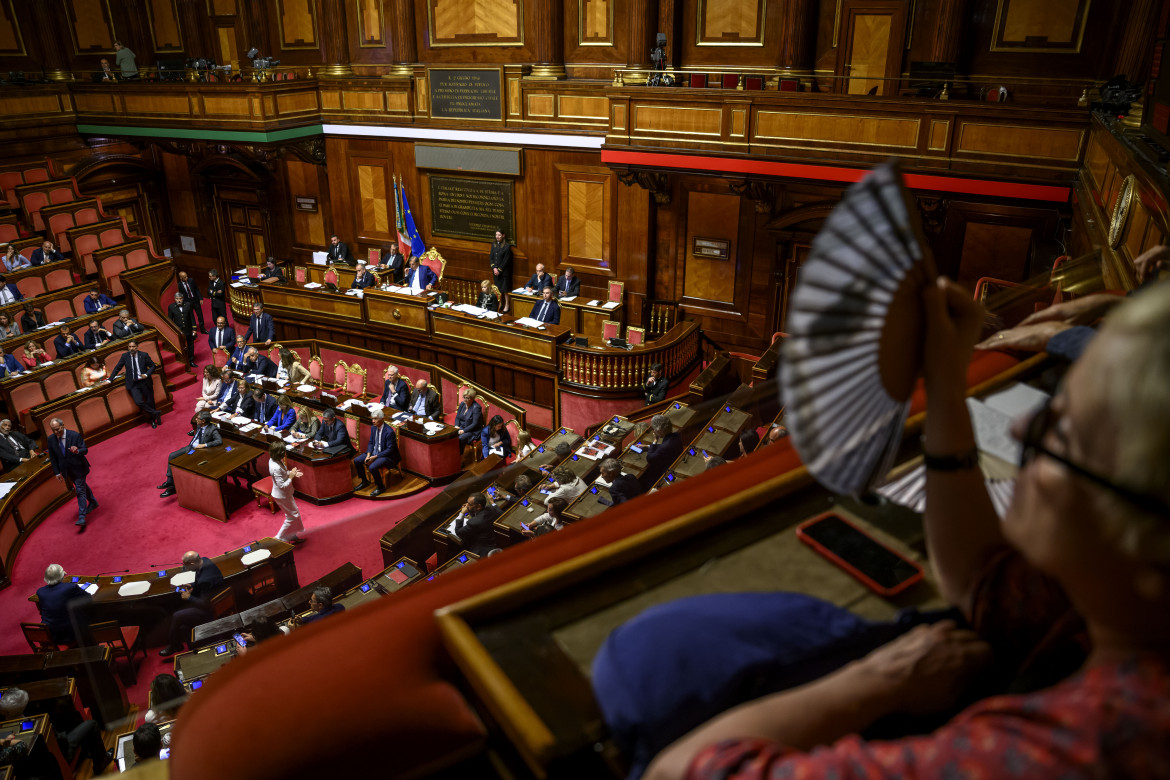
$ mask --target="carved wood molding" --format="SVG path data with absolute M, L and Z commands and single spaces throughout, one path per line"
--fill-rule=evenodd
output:
M 933 234 L 939 233 L 944 227 L 949 204 L 948 199 L 935 197 L 918 197 L 917 203 L 924 231 Z
M 774 209 L 775 199 L 775 189 L 773 183 L 755 180 L 749 180 L 741 182 L 730 182 L 729 187 L 732 193 L 743 197 L 747 197 L 753 201 L 757 213 L 771 215 Z
M 836 201 L 802 205 L 774 216 L 763 228 L 772 231 L 782 231 L 803 223 L 824 220 L 836 205 Z
M 659 172 L 643 171 L 630 171 L 618 174 L 618 179 L 623 185 L 630 186 L 636 184 L 651 193 L 656 204 L 661 205 L 669 205 L 671 201 L 671 193 L 667 174 Z

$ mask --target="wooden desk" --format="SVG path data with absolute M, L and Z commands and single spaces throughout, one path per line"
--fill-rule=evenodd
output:
M 306 440 L 286 450 L 288 460 L 304 474 L 294 482 L 296 495 L 307 499 L 317 504 L 325 504 L 345 499 L 353 494 L 352 451 L 332 454 L 306 446 Z M 224 440 L 259 448 L 264 451 L 257 463 L 257 470 L 261 475 L 266 474 L 267 454 L 270 438 L 258 429 L 245 434 L 228 421 L 217 420 L 218 427 Z
M 555 449 L 561 443 L 567 444 L 571 449 L 575 449 L 584 439 L 569 428 L 560 428 L 545 440 L 527 456 L 519 462 L 534 470 L 542 468 L 552 468 L 561 462 L 562 458 L 556 454 Z
M 610 309 L 604 307 L 606 301 L 602 300 L 595 306 L 589 306 L 590 297 L 577 295 L 573 300 L 567 301 L 561 299 L 557 301 L 561 309 L 561 324 L 568 326 L 575 332 L 591 339 L 600 341 L 602 334 L 602 325 L 605 320 L 625 323 L 625 310 L 623 302 Z M 515 293 L 508 290 L 513 312 L 525 317 L 532 311 L 532 307 L 543 299 L 540 293 Z
M 134 731 L 118 734 L 116 739 L 115 754 L 114 758 L 118 765 L 119 772 L 125 772 L 134 766 L 137 762 L 133 749 L 133 741 Z M 169 721 L 158 725 L 161 737 L 169 733 L 172 728 L 174 721 Z
M 78 695 L 83 706 L 88 708 L 105 723 L 110 724 L 125 716 L 128 706 L 126 693 L 109 648 L 90 646 L 55 652 L 0 656 L 0 684 L 7 686 L 22 686 L 27 682 L 65 677 L 73 678 L 76 682 Z
M 555 368 L 558 344 L 568 339 L 572 329 L 563 325 L 545 324 L 542 330 L 511 324 L 516 318 L 507 314 L 496 320 L 480 319 L 471 315 L 445 308 L 431 311 L 433 332 L 436 336 L 475 345 L 480 349 L 485 345 L 510 353 L 511 359 L 521 362 L 534 362 Z
M 598 515 L 610 508 L 613 504 L 608 488 L 600 484 L 594 484 L 574 500 L 565 511 L 566 518 L 575 521 Z
M 46 453 L 3 473 L 2 480 L 17 484 L 0 502 L 0 588 L 10 584 L 9 572 L 24 542 L 40 522 L 57 508 L 73 498 L 73 492 L 62 482 L 56 481 Z
M 24 712 L 24 717 L 40 714 L 47 715 L 55 726 L 65 730 L 76 725 L 80 718 L 80 713 L 83 708 L 74 677 L 64 676 L 53 678 L 22 682 L 17 686 L 28 694 L 29 702 Z M 8 688 L 0 687 L 0 696 Z
M 320 321 L 335 325 L 339 322 L 348 322 L 356 326 L 364 324 L 363 303 L 362 298 L 318 289 L 308 289 L 288 282 L 259 285 L 259 297 L 271 315 L 293 316 L 304 321 Z
M 368 287 L 363 298 L 368 322 L 403 329 L 414 334 L 430 334 L 431 328 L 428 306 L 430 302 L 430 296 L 417 296 L 380 290 Z
M 174 673 L 179 680 L 186 683 L 206 678 L 237 656 L 238 646 L 234 639 L 228 638 L 218 643 L 194 650 L 176 654 L 173 659 Z
M 170 461 L 179 505 L 223 522 L 228 522 L 229 512 L 224 494 L 226 477 L 253 464 L 266 450 L 245 443 L 238 443 L 186 453 Z
M 72 770 L 62 754 L 56 735 L 48 716 L 42 715 L 25 715 L 17 719 L 0 722 L 0 734 L 14 733 L 18 741 L 26 743 L 29 748 L 29 755 L 38 750 L 38 741 L 56 763 L 61 772 L 62 777 L 69 778 L 73 776 Z

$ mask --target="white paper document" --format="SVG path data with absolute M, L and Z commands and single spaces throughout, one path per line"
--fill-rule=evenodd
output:
M 2 499 L 16 486 L 16 482 L 0 482 L 0 499 Z
M 975 436 L 977 447 L 980 451 L 999 458 L 1011 464 L 1018 464 L 1022 446 L 1011 434 L 1013 417 L 989 406 L 980 400 L 968 398 L 967 403 Z
M 573 301 L 575 300 L 577 296 L 566 296 L 559 299 L 560 301 L 565 302 Z
M 518 324 L 535 328 L 544 329 L 544 323 L 531 317 L 522 317 L 514 321 Z
M 986 396 L 982 400 L 988 406 L 1014 418 L 1032 414 L 1049 398 L 1048 394 L 1029 385 L 1021 383 L 1016 383 Z
M 309 282 L 302 285 L 306 289 L 317 289 L 323 287 L 322 283 L 313 282 Z
M 596 300 L 592 300 L 586 305 L 593 306 L 598 306 L 600 303 L 600 301 L 595 299 Z
M 621 302 L 606 302 L 601 308 L 608 309 L 613 309 L 619 306 Z
M 327 259 L 328 257 L 327 252 L 319 251 L 312 252 L 312 262 L 317 265 L 327 265 Z

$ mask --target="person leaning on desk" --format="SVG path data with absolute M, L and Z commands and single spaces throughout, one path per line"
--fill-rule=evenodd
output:
M 553 289 L 550 285 L 542 289 L 543 300 L 536 303 L 533 308 L 530 318 L 544 323 L 560 324 L 561 313 L 559 305 L 553 297 Z

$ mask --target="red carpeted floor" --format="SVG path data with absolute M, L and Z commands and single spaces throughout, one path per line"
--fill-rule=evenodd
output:
M 187 549 L 214 556 L 259 538 L 276 535 L 283 518 L 252 502 L 234 512 L 226 524 L 179 507 L 175 498 L 161 499 L 155 486 L 165 481 L 166 455 L 186 443 L 191 414 L 201 389 L 199 381 L 182 380 L 174 365 L 168 368 L 172 382 L 190 381 L 174 393 L 175 411 L 165 415 L 157 431 L 145 423 L 115 437 L 89 447 L 90 485 L 101 506 L 90 515 L 87 532 L 79 534 L 75 525 L 77 505 L 72 500 L 39 524 L 22 548 L 11 573 L 12 585 L 0 591 L 0 615 L 4 616 L 0 640 L 0 655 L 29 653 L 18 622 L 38 622 L 37 609 L 27 600 L 42 583 L 46 565 L 59 562 L 70 574 L 93 574 L 123 570 L 135 572 L 178 561 Z M 295 551 L 298 576 L 302 584 L 310 582 L 348 561 L 358 565 L 367 577 L 383 568 L 379 539 L 384 533 L 430 498 L 438 491 L 435 487 L 404 499 L 376 502 L 354 498 L 325 507 L 300 500 L 307 542 Z M 153 675 L 174 668 L 151 648 L 147 662 L 138 664 L 138 683 L 129 690 L 130 700 L 145 710 L 146 692 Z M 201 367 L 209 359 L 206 337 L 199 340 L 196 356 Z

